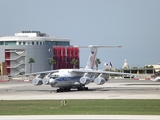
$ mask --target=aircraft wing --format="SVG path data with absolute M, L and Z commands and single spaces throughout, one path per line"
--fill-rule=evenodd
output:
M 132 75 L 134 74 L 127 73 L 117 72 L 107 71 L 97 70 L 87 69 L 89 70 L 85 69 L 73 69 L 72 72 L 79 73 L 95 73 L 102 74 L 100 73 L 107 74 L 112 74 L 125 75 Z
M 51 70 L 47 71 L 44 71 L 40 72 L 30 73 L 22 75 L 8 76 L 12 78 L 13 77 L 17 77 L 28 76 L 32 75 L 45 74 L 58 72 L 60 70 Z
M 32 73 L 24 74 L 27 75 L 32 75 L 43 74 L 54 73 L 60 71 L 58 70 L 48 70 L 50 71 L 45 71 Z
M 143 77 L 147 75 L 145 74 L 137 74 L 129 73 L 117 72 L 107 71 L 99 70 L 85 69 L 73 69 L 72 72 L 79 73 L 91 73 L 104 74 L 111 74 L 116 75 L 114 74 L 119 75 L 127 75 L 133 77 L 134 76 L 139 77 Z

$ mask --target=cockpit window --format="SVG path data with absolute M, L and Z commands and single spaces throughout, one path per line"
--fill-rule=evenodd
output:
M 54 79 L 58 78 L 60 76 L 58 75 L 51 75 L 50 77 Z
M 55 79 L 59 77 L 54 77 L 56 76 L 52 77 L 51 78 Z

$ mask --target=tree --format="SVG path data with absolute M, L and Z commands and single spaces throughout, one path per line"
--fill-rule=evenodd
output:
M 29 58 L 29 62 L 28 62 L 30 65 L 30 73 L 32 73 L 32 63 L 35 63 L 35 60 L 33 58 Z
M 96 58 L 95 65 L 96 63 L 96 70 L 98 70 L 98 64 L 102 63 L 101 62 L 100 59 Z
M 73 64 L 73 68 L 75 68 L 75 67 L 78 63 L 78 59 L 77 61 L 74 57 L 74 59 L 72 59 L 71 64 Z
M 147 65 L 145 66 L 143 67 L 145 68 L 155 68 L 151 65 Z
M 56 63 L 56 61 L 54 60 L 55 59 L 49 58 L 49 63 L 51 67 L 51 71 L 53 69 L 53 65 L 57 64 Z

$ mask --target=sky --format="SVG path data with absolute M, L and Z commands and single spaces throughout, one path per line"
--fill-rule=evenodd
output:
M 18 32 L 25 31 L 40 31 L 56 37 L 63 38 L 69 38 L 71 45 L 103 45 L 122 46 L 122 48 L 102 48 L 98 49 L 97 58 L 101 59 L 101 64 L 99 66 L 100 70 L 104 68 L 104 62 L 111 62 L 115 68 L 121 68 L 123 65 L 126 58 L 130 67 L 143 67 L 148 64 L 156 64 L 160 63 L 160 57 L 159 53 L 160 49 L 160 0 L 0 0 L 0 36 L 9 36 L 13 35 Z M 86 65 L 90 50 L 91 49 L 85 48 L 80 48 L 80 66 L 85 67 Z

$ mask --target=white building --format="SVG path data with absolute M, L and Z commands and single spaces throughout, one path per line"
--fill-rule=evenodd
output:
M 153 68 L 154 68 L 156 72 L 160 71 L 160 63 L 156 64 L 154 64 L 146 65 L 144 66 L 150 66 L 148 67 L 153 66 Z
M 129 69 L 130 68 L 126 59 L 125 60 L 124 64 L 122 68 L 123 69 Z
M 70 46 L 70 40 L 65 38 L 57 38 L 53 36 L 49 36 L 44 33 L 42 33 L 39 31 L 22 31 L 22 33 L 15 33 L 15 36 L 1 36 L 0 39 L 0 62 L 6 62 L 7 64 L 7 71 L 9 75 L 17 75 L 21 73 L 29 73 L 30 66 L 29 65 L 29 58 L 33 58 L 35 61 L 35 63 L 33 63 L 33 67 L 34 65 L 32 72 L 38 72 L 44 70 L 50 70 L 51 67 L 50 66 L 48 63 L 48 58 L 53 58 L 53 46 Z M 51 53 L 47 50 L 51 49 Z

